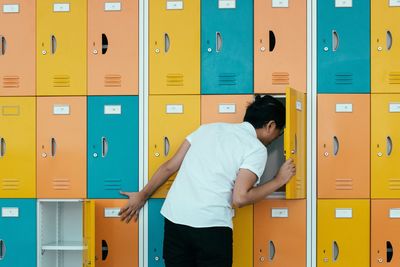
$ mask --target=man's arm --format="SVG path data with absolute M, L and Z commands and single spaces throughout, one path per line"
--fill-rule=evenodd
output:
M 168 178 L 178 171 L 189 148 L 190 148 L 190 144 L 186 139 L 181 145 L 178 150 L 171 159 L 162 164 L 157 170 L 143 189 L 139 192 L 121 192 L 121 194 L 129 197 L 129 201 L 121 210 L 119 214 L 121 216 L 121 220 L 129 223 L 132 218 L 134 218 L 136 222 L 138 218 L 140 210 L 144 205 L 148 198 L 161 186 L 168 180 Z

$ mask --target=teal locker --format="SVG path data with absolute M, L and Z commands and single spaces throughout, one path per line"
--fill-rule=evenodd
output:
M 164 218 L 160 212 L 162 206 L 164 202 L 164 199 L 150 199 L 148 202 L 148 267 L 163 267 L 165 266 L 163 258 L 163 248 L 164 226 Z

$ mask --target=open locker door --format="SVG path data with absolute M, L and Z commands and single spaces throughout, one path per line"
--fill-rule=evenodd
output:
M 306 102 L 306 94 L 287 87 L 286 92 L 286 128 L 284 134 L 284 150 L 286 159 L 292 158 L 296 166 L 296 175 L 286 185 L 286 199 L 302 199 L 306 198 L 306 132 L 307 128 L 306 123 L 306 113 L 307 109 Z
M 84 225 L 84 241 L 86 248 L 83 254 L 83 267 L 95 267 L 95 200 L 85 200 L 83 205 Z

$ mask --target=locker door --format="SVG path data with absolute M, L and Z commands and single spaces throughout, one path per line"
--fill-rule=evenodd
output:
M 284 132 L 284 150 L 286 155 L 286 159 L 292 158 L 296 166 L 296 174 L 286 186 L 286 199 L 299 199 L 306 198 L 306 178 L 307 174 L 306 167 L 307 169 L 306 160 L 307 156 L 306 153 L 307 145 L 306 147 L 307 124 L 307 114 L 306 95 L 291 88 L 286 88 L 286 128 Z
M 86 97 L 39 97 L 37 100 L 37 182 L 38 198 L 86 198 Z
M 400 226 L 400 200 L 372 200 L 371 203 L 371 267 L 382 266 L 396 266 L 400 264 L 400 259 L 398 256 L 398 249 L 400 246 L 400 240 L 396 234 Z
M 317 85 L 319 93 L 370 93 L 370 1 L 358 0 L 331 0 L 329 1 L 319 1 L 317 9 L 318 24 L 317 35 L 317 47 L 318 51 L 317 60 Z
M 122 0 L 110 2 L 94 0 L 88 0 L 88 95 L 138 95 L 138 33 L 139 29 L 138 22 L 138 0 Z
M 86 76 L 87 68 L 86 64 L 87 16 L 87 7 L 86 1 L 76 0 L 71 0 L 61 3 L 57 0 L 39 0 L 37 7 L 37 35 L 36 39 L 37 57 L 37 95 L 86 95 Z
M 96 267 L 123 266 L 138 267 L 139 252 L 138 243 L 139 240 L 138 235 L 138 222 L 131 221 L 129 224 L 121 223 L 118 213 L 122 207 L 126 204 L 126 200 L 96 200 L 96 220 L 95 224 L 96 234 Z
M 254 267 L 269 266 L 274 266 L 285 267 L 289 266 L 306 267 L 306 200 L 265 200 L 254 205 Z
M 31 96 L 35 95 L 35 1 L 14 1 L 0 0 L 1 9 L 0 18 L 0 25 L 2 25 L 0 32 L 0 77 L 1 81 L 0 92 L 0 96 Z
M 0 198 L 36 198 L 36 162 L 35 158 L 36 128 L 36 103 L 34 97 L 1 97 L 0 100 L 0 183 Z
M 211 1 L 202 1 L 201 8 L 202 23 L 201 30 L 201 94 L 249 94 L 253 92 L 253 1 L 241 0 L 213 0 Z
M 200 0 L 158 0 L 149 2 L 149 34 L 150 94 L 198 94 L 200 89 Z
M 400 37 L 399 31 L 397 29 L 396 25 L 400 19 L 399 1 L 387 1 L 371 0 L 371 91 L 374 93 L 400 93 L 400 62 L 396 59 L 400 57 L 400 47 L 397 42 Z
M 400 198 L 400 170 L 399 165 L 400 151 L 399 147 L 400 141 L 400 95 L 392 94 L 387 94 L 383 95 L 372 95 L 371 98 L 371 198 Z
M 257 93 L 284 93 L 287 86 L 295 87 L 302 92 L 306 93 L 306 44 L 307 40 L 306 25 L 306 1 L 272 0 L 273 1 L 257 0 L 254 3 L 254 91 Z
M 83 205 L 84 219 L 83 230 L 84 234 L 83 239 L 84 237 L 84 244 L 88 248 L 84 250 L 83 257 L 83 267 L 94 267 L 95 265 L 95 200 L 88 201 L 90 200 L 85 200 Z
M 0 221 L 0 267 L 36 267 L 36 205 L 36 201 L 33 199 L 0 199 L 0 210 L 1 214 Z
M 164 226 L 164 217 L 160 213 L 161 208 L 164 202 L 164 199 L 149 199 L 148 204 L 148 263 L 148 267 L 163 267 L 165 266 L 163 258 L 163 248 Z
M 318 95 L 318 159 L 317 163 L 318 187 L 318 198 L 370 198 L 370 168 L 367 168 L 370 164 L 370 99 L 369 95 Z
M 359 199 L 355 200 L 318 200 L 317 205 L 317 264 L 319 267 L 326 266 L 332 266 L 345 267 L 350 266 L 365 267 L 369 267 L 370 237 L 370 204 L 368 199 Z
M 87 158 L 88 162 L 88 198 L 123 198 L 119 191 L 131 192 L 138 191 L 138 161 L 139 151 L 138 136 L 139 132 L 138 125 L 138 97 L 134 96 L 92 96 L 88 98 L 88 154 Z
M 150 96 L 149 99 L 149 159 L 149 180 L 160 165 L 172 157 L 180 146 L 184 141 L 186 137 L 200 126 L 200 96 Z M 156 192 L 152 197 L 159 198 L 165 198 L 173 182 L 175 174 L 161 187 Z
M 253 209 L 253 204 L 239 209 L 234 209 L 233 224 L 233 267 L 253 266 Z

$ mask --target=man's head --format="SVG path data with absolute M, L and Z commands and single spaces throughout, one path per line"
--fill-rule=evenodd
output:
M 267 145 L 279 137 L 285 125 L 285 107 L 280 101 L 273 97 L 268 95 L 263 96 L 257 95 L 254 102 L 251 103 L 247 108 L 245 116 L 244 121 L 251 123 L 256 130 L 257 134 L 257 138 L 264 144 Z

